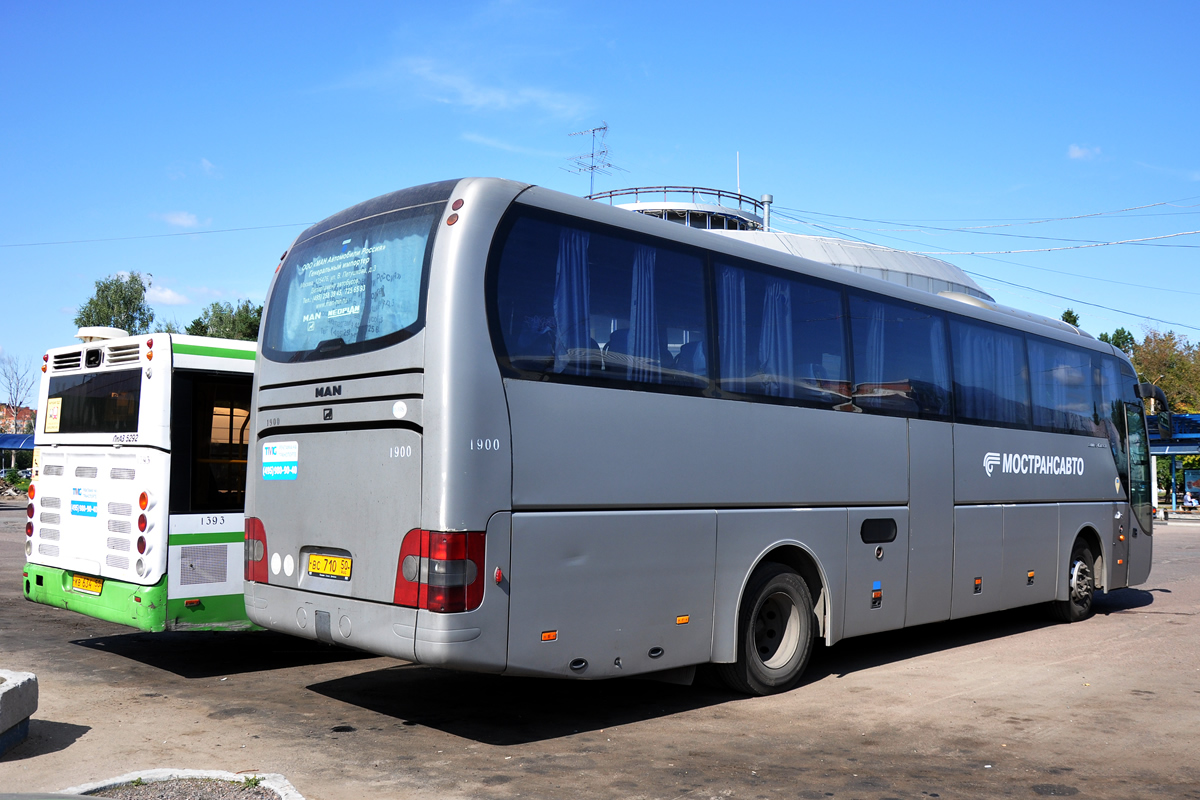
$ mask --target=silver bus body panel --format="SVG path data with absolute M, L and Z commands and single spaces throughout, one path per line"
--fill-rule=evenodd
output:
M 707 662 L 711 658 L 717 519 L 714 511 L 596 511 L 521 513 L 513 514 L 513 589 L 508 674 L 598 678 L 644 673 Z M 555 639 L 543 641 L 543 632 L 555 631 Z
M 514 198 L 526 187 L 522 183 L 470 178 L 459 183 L 451 199 L 463 199 L 459 222 L 451 227 L 442 222 L 435 241 L 428 288 L 426 336 L 425 433 L 432 446 L 427 453 L 425 492 L 422 497 L 422 528 L 441 531 L 484 530 L 493 512 L 510 509 L 512 455 L 508 413 L 500 372 L 490 341 L 483 279 L 495 229 Z M 470 447 L 473 442 L 499 439 L 500 450 Z
M 856 507 L 847 510 L 847 535 L 846 586 L 843 636 L 849 637 L 895 629 L 905 626 L 906 598 L 909 591 L 920 591 L 921 587 L 907 585 L 909 546 L 909 512 L 906 506 L 871 508 Z M 896 527 L 895 540 L 885 543 L 868 543 L 862 538 L 863 525 L 868 520 L 892 520 Z M 876 591 L 882 594 L 877 598 L 873 597 Z
M 512 503 L 514 510 L 561 508 L 673 508 L 846 506 L 849 502 L 884 505 L 908 502 L 906 425 L 903 419 L 824 411 L 813 409 L 544 382 L 506 380 L 513 447 Z M 869 442 L 875 467 L 866 486 L 853 459 L 829 459 L 849 441 Z
M 947 423 L 913 419 L 908 422 L 909 545 L 905 625 L 914 625 L 946 620 L 950 615 L 952 586 L 954 541 L 954 455 L 953 426 Z
M 1108 441 L 1102 438 L 1085 436 L 956 424 L 954 432 L 955 469 L 954 474 L 955 500 L 958 504 L 982 503 L 1049 502 L 1070 498 L 1074 501 L 1112 501 L 1122 496 L 1115 465 Z

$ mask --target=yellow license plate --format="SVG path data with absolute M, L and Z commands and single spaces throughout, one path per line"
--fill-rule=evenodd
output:
M 310 554 L 308 558 L 308 574 L 316 576 L 349 580 L 351 574 L 352 562 L 351 558 L 318 554 Z
M 102 593 L 103 580 L 80 574 L 74 574 L 72 577 L 72 585 L 75 590 L 98 595 Z

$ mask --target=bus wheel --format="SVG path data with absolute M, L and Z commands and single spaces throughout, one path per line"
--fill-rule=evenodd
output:
M 1073 546 L 1069 564 L 1068 581 L 1069 599 L 1064 601 L 1053 601 L 1052 608 L 1054 617 L 1063 622 L 1079 622 L 1093 615 L 1093 603 L 1095 588 L 1094 563 L 1095 559 L 1088 544 L 1082 539 L 1077 539 Z
M 813 648 L 814 628 L 813 603 L 807 586 L 797 573 L 781 563 L 767 563 L 760 566 L 752 575 L 743 598 L 739 618 L 738 658 L 734 664 L 717 664 L 717 671 L 724 683 L 736 691 L 758 695 L 766 695 L 787 691 L 797 684 L 807 664 Z

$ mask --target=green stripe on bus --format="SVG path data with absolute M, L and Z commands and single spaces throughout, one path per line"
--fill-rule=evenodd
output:
M 255 350 L 243 350 L 176 343 L 172 342 L 174 354 L 205 356 L 223 358 L 231 358 L 247 360 L 255 360 Z
M 211 544 L 244 542 L 244 531 L 231 531 L 229 532 L 212 532 L 171 534 L 168 538 L 168 546 Z

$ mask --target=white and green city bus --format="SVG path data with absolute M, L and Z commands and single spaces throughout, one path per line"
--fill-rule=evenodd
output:
M 254 392 L 246 525 L 245 599 L 251 620 L 270 629 L 432 665 L 497 673 L 588 679 L 657 672 L 682 680 L 696 665 L 713 663 L 732 688 L 762 694 L 789 689 L 800 679 L 814 643 L 1041 603 L 1069 622 L 1090 616 L 1094 593 L 1146 582 L 1153 552 L 1143 388 L 1125 354 L 1073 327 L 956 292 L 933 294 L 671 222 L 507 180 L 466 178 L 394 192 L 340 212 L 300 234 L 278 268 L 267 298 Z
M 136 336 L 111 328 L 82 328 L 82 344 L 51 349 L 44 358 L 25 544 L 24 593 L 26 599 L 149 631 L 248 628 L 242 593 L 243 529 L 250 395 L 254 364 L 254 343 L 165 333 Z

